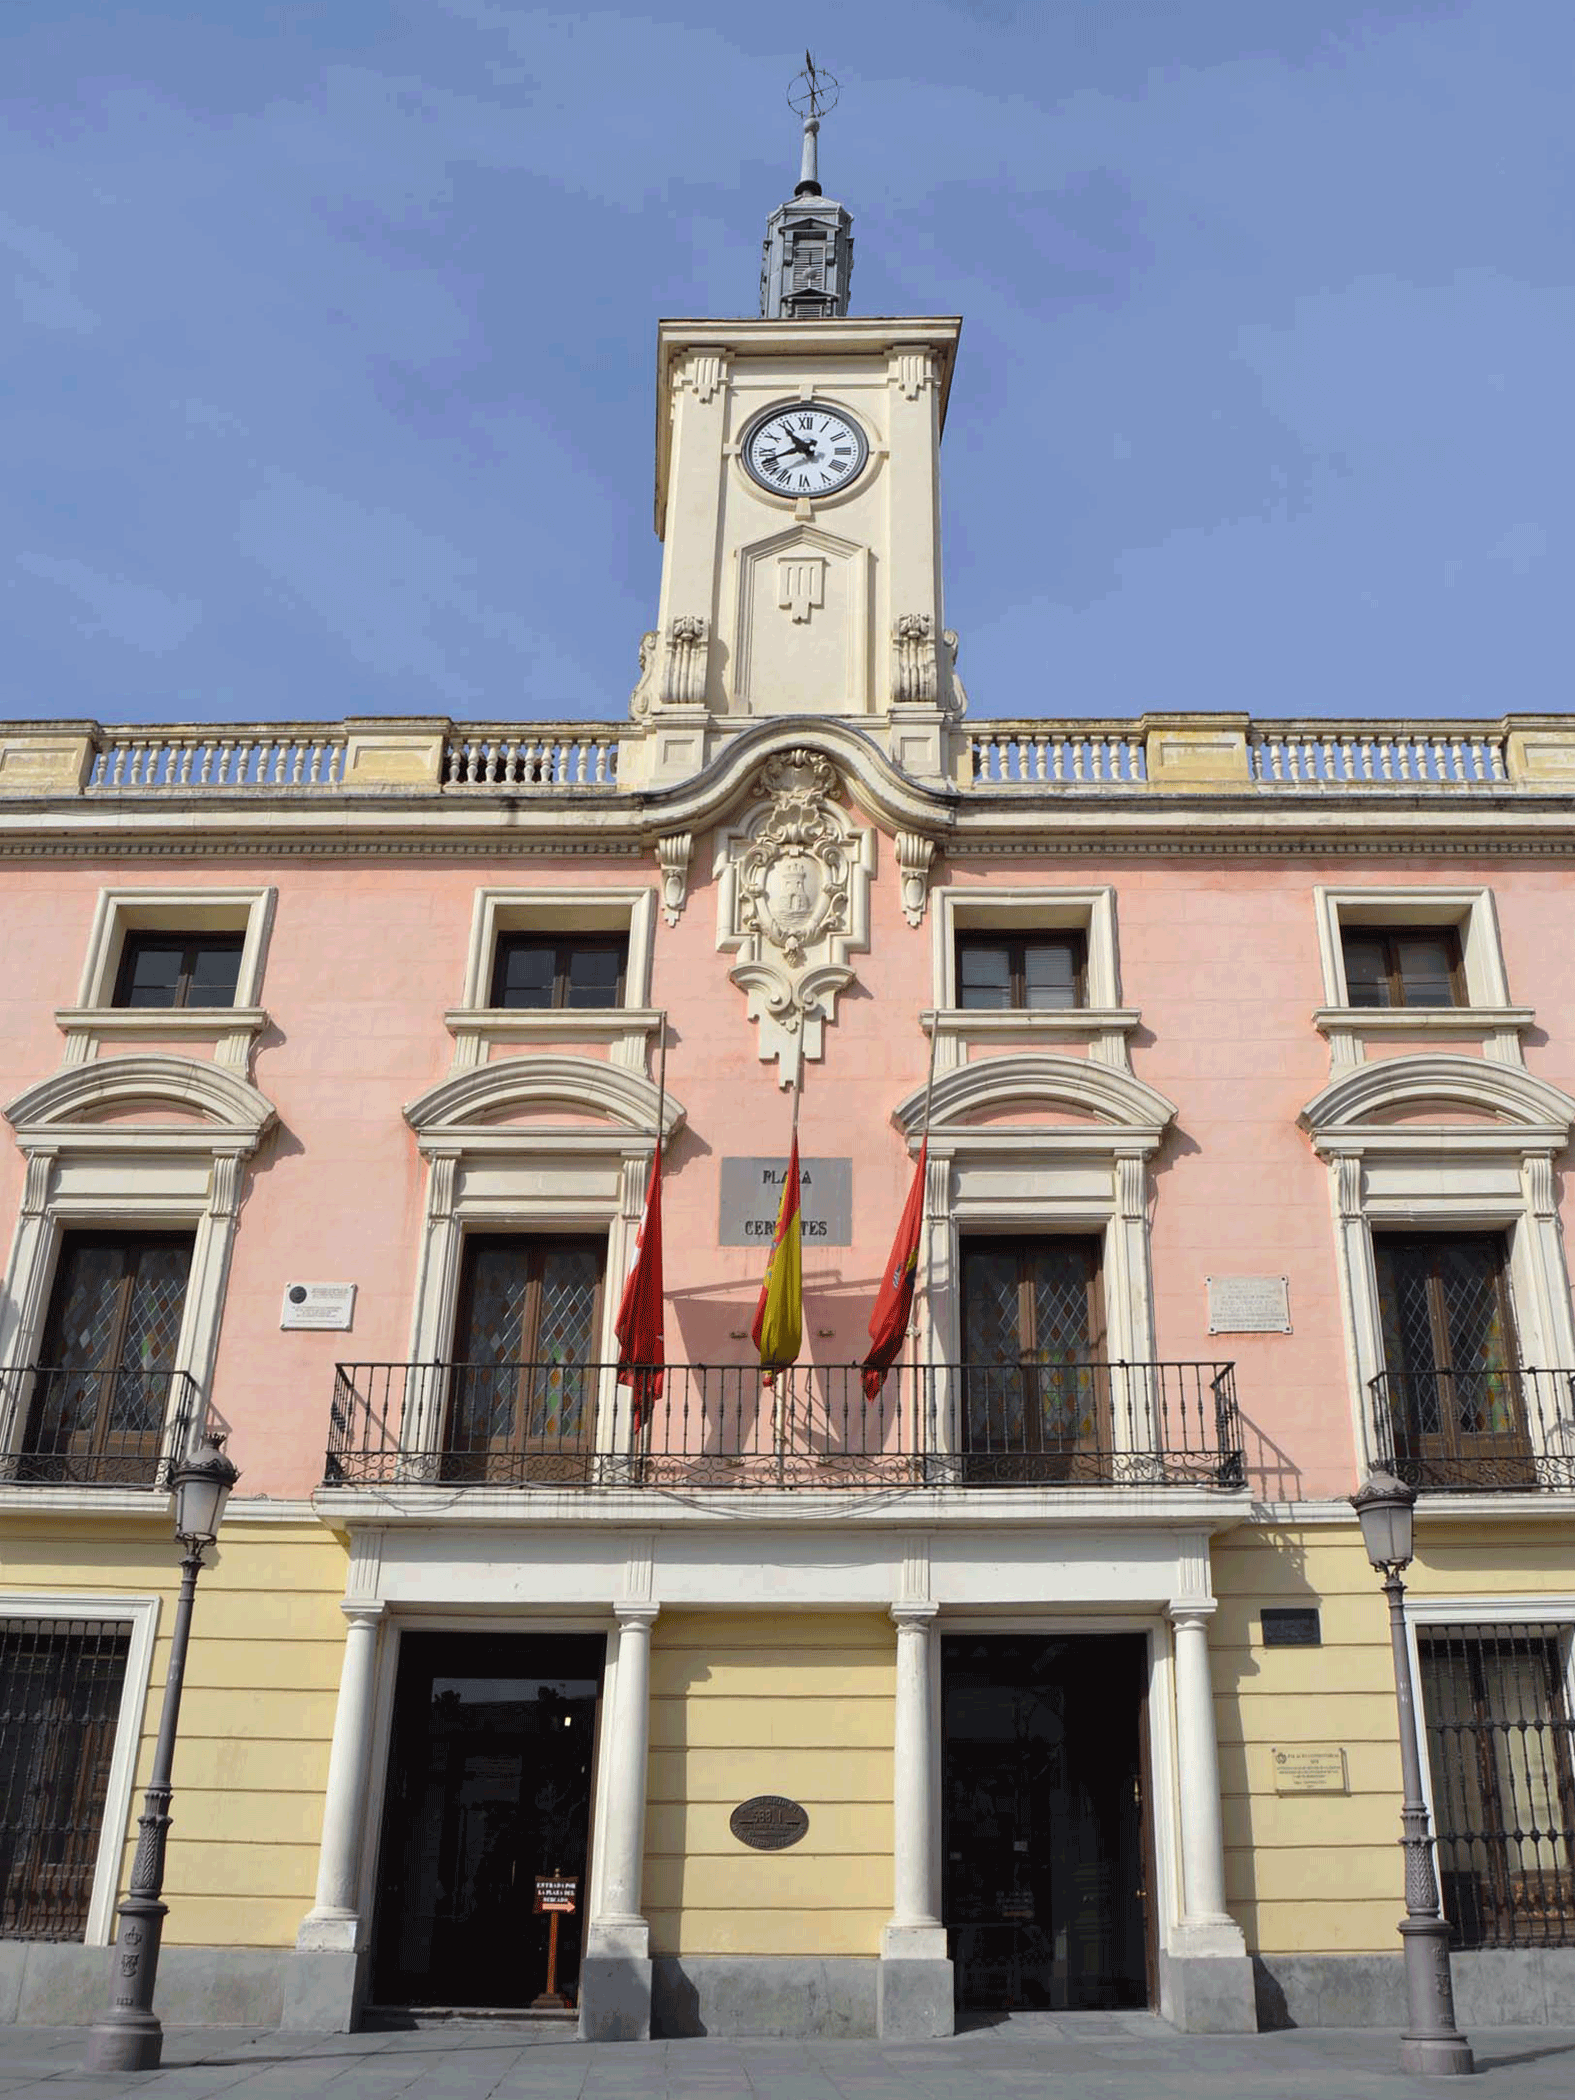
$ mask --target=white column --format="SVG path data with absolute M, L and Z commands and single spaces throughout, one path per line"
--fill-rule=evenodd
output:
M 882 1936 L 882 1953 L 886 1958 L 945 1959 L 945 1934 L 938 1915 L 938 1867 L 933 1776 L 935 1765 L 931 1665 L 933 1602 L 893 1603 L 890 1611 L 897 1628 L 893 1789 L 894 1835 L 894 1913 Z
M 300 1948 L 349 1950 L 356 1947 L 360 1923 L 357 1905 L 373 1731 L 378 1636 L 383 1604 L 343 1604 L 348 1624 L 325 1795 L 324 1819 L 315 1902 L 299 1930 L 297 1943 Z
M 1225 1905 L 1223 1834 L 1214 1707 L 1208 1643 L 1208 1621 L 1216 1607 L 1211 1599 L 1173 1603 L 1170 1607 L 1175 1643 L 1175 1699 L 1179 1777 L 1183 1898 L 1183 1930 L 1189 1938 L 1226 1929 L 1235 1944 L 1240 1934 Z
M 651 1629 L 660 1607 L 647 1602 L 616 1604 L 619 1626 L 614 1727 L 610 1747 L 607 1798 L 602 1834 L 601 1908 L 590 1932 L 591 1951 L 648 1955 L 649 1928 L 641 1910 L 648 1752 Z

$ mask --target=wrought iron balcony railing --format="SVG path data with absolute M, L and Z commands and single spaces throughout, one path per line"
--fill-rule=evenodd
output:
M 616 1366 L 601 1364 L 482 1364 L 436 1361 L 338 1366 L 323 1484 L 330 1487 L 389 1486 L 826 1490 L 917 1487 L 1240 1487 L 1245 1477 L 1231 1363 L 1101 1363 L 895 1366 L 876 1400 L 865 1399 L 859 1365 L 795 1365 L 768 1380 L 754 1365 L 667 1365 L 659 1395 L 617 1383 Z
M 1371 1381 L 1374 1455 L 1407 1483 L 1424 1490 L 1505 1491 L 1575 1488 L 1575 1370 L 1517 1367 L 1462 1370 L 1433 1369 L 1381 1374 Z
M 125 1368 L 85 1371 L 53 1366 L 0 1367 L 0 1485 L 162 1488 L 168 1485 L 171 1466 L 197 1444 L 210 1418 L 193 1379 L 184 1371 Z

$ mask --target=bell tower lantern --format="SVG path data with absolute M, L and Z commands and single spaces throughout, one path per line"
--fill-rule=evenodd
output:
M 874 737 L 901 768 L 927 781 L 950 778 L 955 738 L 947 733 L 966 703 L 955 669 L 957 638 L 945 628 L 940 554 L 939 449 L 960 325 L 956 318 L 851 317 L 852 215 L 822 193 L 817 163 L 821 116 L 835 103 L 836 83 L 809 61 L 788 99 L 802 116 L 802 162 L 793 197 L 770 214 L 764 246 L 758 319 L 664 321 L 659 325 L 655 528 L 665 544 L 657 624 L 644 639 L 631 713 L 646 730 L 642 751 L 626 738 L 621 777 L 657 786 L 698 772 L 731 736 L 765 716 L 846 720 Z

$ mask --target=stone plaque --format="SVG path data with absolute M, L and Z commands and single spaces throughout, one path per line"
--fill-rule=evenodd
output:
M 785 1797 L 757 1796 L 743 1802 L 731 1813 L 729 1826 L 734 1837 L 752 1849 L 770 1851 L 785 1849 L 801 1841 L 808 1831 L 809 1819 L 806 1810 L 799 1804 Z
M 1260 1615 L 1263 1646 L 1271 1647 L 1321 1646 L 1321 1623 L 1318 1608 L 1262 1608 Z
M 1284 1276 L 1208 1276 L 1209 1333 L 1291 1333 L 1288 1299 L 1288 1279 Z
M 347 1330 L 351 1329 L 357 1285 L 350 1283 L 291 1283 L 285 1288 L 281 1310 L 280 1327 L 286 1329 Z
M 1349 1791 L 1345 1750 L 1337 1746 L 1299 1746 L 1289 1749 L 1274 1749 L 1273 1755 L 1276 1793 L 1345 1793 Z
M 769 1248 L 773 1239 L 788 1160 L 784 1157 L 724 1157 L 721 1162 L 719 1245 Z M 851 1245 L 851 1158 L 808 1158 L 800 1156 L 800 1209 L 805 1247 Z

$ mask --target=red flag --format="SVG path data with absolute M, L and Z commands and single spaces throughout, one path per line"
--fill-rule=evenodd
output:
M 651 1401 L 661 1397 L 664 1380 L 664 1303 L 661 1187 L 662 1157 L 659 1144 L 654 1156 L 643 1216 L 637 1233 L 635 1259 L 627 1275 L 614 1326 L 619 1349 L 617 1383 L 633 1386 L 633 1426 L 637 1433 Z
M 863 1364 L 863 1385 L 867 1402 L 879 1398 L 888 1370 L 898 1354 L 908 1326 L 914 1292 L 923 1219 L 927 1150 L 927 1136 L 921 1146 L 912 1182 L 868 1326 L 872 1346 Z

